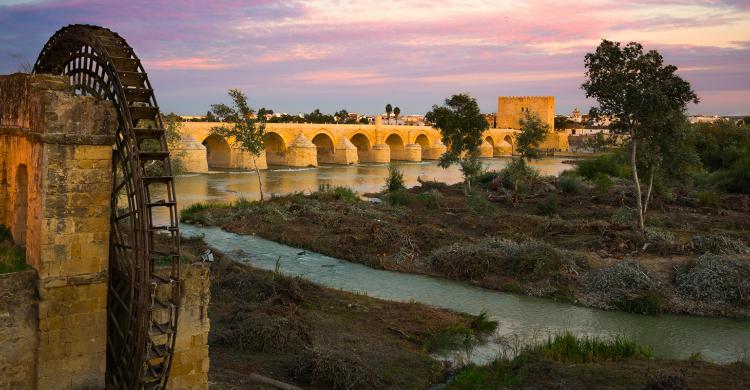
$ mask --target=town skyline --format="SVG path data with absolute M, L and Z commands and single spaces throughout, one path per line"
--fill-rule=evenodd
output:
M 364 2 L 298 1 L 282 4 L 261 0 L 249 2 L 184 2 L 178 7 L 159 1 L 138 1 L 116 4 L 90 0 L 64 1 L 0 0 L 0 72 L 9 73 L 36 60 L 36 50 L 62 25 L 73 23 L 103 24 L 122 34 L 136 48 L 153 83 L 163 110 L 184 115 L 204 115 L 212 103 L 224 102 L 227 88 L 239 88 L 247 93 L 253 108 L 268 107 L 280 112 L 309 112 L 316 108 L 332 113 L 341 109 L 377 115 L 387 103 L 401 107 L 403 114 L 423 114 L 451 93 L 468 92 L 477 99 L 483 111 L 492 113 L 498 96 L 555 95 L 557 113 L 568 114 L 575 108 L 587 113 L 591 103 L 579 87 L 584 78 L 583 56 L 604 38 L 624 42 L 637 41 L 664 54 L 666 62 L 680 67 L 679 73 L 693 84 L 702 102 L 688 107 L 690 114 L 741 115 L 750 113 L 750 28 L 745 22 L 750 15 L 750 4 L 740 1 L 697 2 L 673 1 L 666 5 L 641 1 L 561 2 L 552 6 L 535 1 L 522 5 L 500 2 L 449 1 L 427 7 L 421 1 L 387 1 L 375 7 Z

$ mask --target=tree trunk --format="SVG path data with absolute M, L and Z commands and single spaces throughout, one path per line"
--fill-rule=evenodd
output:
M 638 212 L 638 224 L 641 234 L 645 233 L 644 211 L 642 203 L 641 190 L 637 169 L 637 142 L 635 138 L 632 139 L 631 162 L 631 166 L 634 184 L 636 195 L 637 206 Z
M 259 170 L 257 166 L 257 158 L 254 154 L 252 158 L 253 159 L 253 163 L 256 174 L 258 181 L 259 186 L 260 202 L 263 203 L 264 201 L 263 191 L 261 178 Z
M 649 184 L 643 208 L 644 219 L 647 212 L 648 208 L 651 197 L 655 172 L 654 173 L 655 169 L 652 167 L 650 170 Z

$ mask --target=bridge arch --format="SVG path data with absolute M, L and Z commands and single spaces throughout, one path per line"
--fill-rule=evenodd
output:
M 372 143 L 369 137 L 363 133 L 360 132 L 355 134 L 351 137 L 350 141 L 357 149 L 358 161 L 363 162 L 371 162 L 370 152 L 372 145 Z
M 392 160 L 406 160 L 405 143 L 401 135 L 397 133 L 392 133 L 386 137 L 385 142 L 390 148 L 390 156 Z
M 508 134 L 508 135 L 505 136 L 503 140 L 509 144 L 511 148 L 511 156 L 515 151 L 515 146 L 514 141 L 512 136 Z
M 264 142 L 266 154 L 267 164 L 272 165 L 284 165 L 287 163 L 286 158 L 286 152 L 287 146 L 282 136 L 275 132 L 266 132 L 264 136 Z
M 322 132 L 315 135 L 312 139 L 312 143 L 316 146 L 317 152 L 317 160 L 318 164 L 330 164 L 334 163 L 334 144 L 333 139 L 328 133 Z
M 209 168 L 229 168 L 231 160 L 231 149 L 229 144 L 225 138 L 215 134 L 210 134 L 202 143 L 206 148 L 208 164 Z
M 421 157 L 423 161 L 429 157 L 429 149 L 431 148 L 431 144 L 429 139 L 426 134 L 422 133 L 415 138 L 415 143 L 421 146 Z

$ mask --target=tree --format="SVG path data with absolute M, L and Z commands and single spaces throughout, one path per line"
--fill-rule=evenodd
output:
M 393 109 L 394 117 L 396 124 L 398 124 L 398 119 L 401 112 L 400 108 L 398 107 L 396 107 Z
M 389 102 L 385 107 L 385 111 L 387 115 L 388 122 L 390 125 L 390 117 L 392 110 L 393 112 L 392 106 Z
M 593 107 L 590 114 L 594 118 L 607 117 L 611 119 L 610 132 L 623 136 L 630 152 L 632 175 L 638 211 L 638 225 L 642 235 L 645 231 L 645 217 L 652 188 L 654 175 L 660 166 L 660 156 L 666 153 L 670 145 L 669 139 L 677 132 L 685 130 L 677 123 L 684 123 L 684 113 L 689 102 L 698 102 L 698 98 L 688 82 L 675 74 L 677 68 L 672 65 L 665 65 L 662 57 L 655 49 L 644 53 L 641 43 L 632 42 L 622 47 L 620 43 L 603 40 L 594 53 L 589 53 L 585 56 L 586 80 L 582 85 L 587 97 L 593 97 L 598 101 L 598 107 Z M 644 201 L 639 179 L 638 164 L 644 156 L 656 158 L 644 160 L 649 177 L 647 194 Z M 645 150 L 639 155 L 639 145 L 643 146 Z
M 258 180 L 260 197 L 260 202 L 264 201 L 261 178 L 257 163 L 257 159 L 265 150 L 264 140 L 265 126 L 265 121 L 254 119 L 254 112 L 247 102 L 247 97 L 242 91 L 235 89 L 230 89 L 228 93 L 233 101 L 233 106 L 228 106 L 222 103 L 211 105 L 211 111 L 223 122 L 231 123 L 231 126 L 216 126 L 211 129 L 211 134 L 215 134 L 228 139 L 234 139 L 237 144 L 244 150 L 250 153 Z
M 265 118 L 266 115 L 273 115 L 274 113 L 275 112 L 271 109 L 268 109 L 264 107 L 263 107 L 259 109 L 257 113 L 258 118 Z
M 218 121 L 214 114 L 209 110 L 206 115 L 206 121 L 209 122 L 216 122 Z
M 471 179 L 478 174 L 481 169 L 479 162 L 479 148 L 482 142 L 482 134 L 489 126 L 481 112 L 475 99 L 467 94 L 458 94 L 446 99 L 443 106 L 433 105 L 432 110 L 425 115 L 426 119 L 442 132 L 443 139 L 448 147 L 447 151 L 440 157 L 439 166 L 446 168 L 454 164 L 458 163 L 461 167 L 464 178 L 464 191 L 467 196 L 471 188 Z
M 337 124 L 338 123 L 344 123 L 347 121 L 348 117 L 349 114 L 347 110 L 343 109 L 341 109 L 341 110 L 335 113 L 334 118 Z
M 537 159 L 541 157 L 541 153 L 539 147 L 550 130 L 550 126 L 542 121 L 538 114 L 525 111 L 523 116 L 520 120 L 521 131 L 517 137 L 517 150 L 522 160 Z

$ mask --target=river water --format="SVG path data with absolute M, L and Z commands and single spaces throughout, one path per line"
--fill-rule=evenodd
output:
M 653 347 L 656 356 L 666 358 L 686 358 L 699 351 L 706 360 L 724 363 L 735 361 L 750 347 L 750 321 L 719 318 L 705 318 L 673 315 L 647 316 L 597 310 L 536 298 L 498 292 L 444 279 L 384 271 L 287 246 L 253 236 L 240 236 L 214 228 L 203 228 L 182 224 L 181 229 L 183 235 L 202 235 L 209 245 L 223 252 L 245 253 L 240 258 L 259 268 L 272 270 L 279 258 L 282 272 L 304 278 L 323 285 L 385 299 L 403 301 L 414 301 L 477 315 L 483 310 L 500 323 L 499 335 L 512 335 L 520 340 L 543 339 L 548 335 L 567 330 L 579 335 L 605 336 L 622 335 Z M 312 169 L 274 169 L 261 172 L 265 195 L 317 190 L 320 184 L 348 186 L 361 193 L 379 191 L 383 186 L 387 170 L 386 165 L 360 165 L 356 166 L 328 166 Z M 176 182 L 178 196 L 182 207 L 198 202 L 213 201 L 231 201 L 239 198 L 258 199 L 257 180 L 254 172 L 217 172 L 206 174 L 179 176 Z M 407 186 L 416 185 L 418 176 L 454 184 L 462 179 L 457 168 L 441 169 L 433 162 L 400 164 Z M 559 159 L 546 159 L 536 163 L 538 169 L 547 174 L 556 174 L 569 167 Z M 494 348 L 485 346 L 477 351 L 472 360 L 479 362 L 490 360 Z M 508 163 L 508 159 L 492 159 L 485 162 L 490 169 L 498 169 Z

